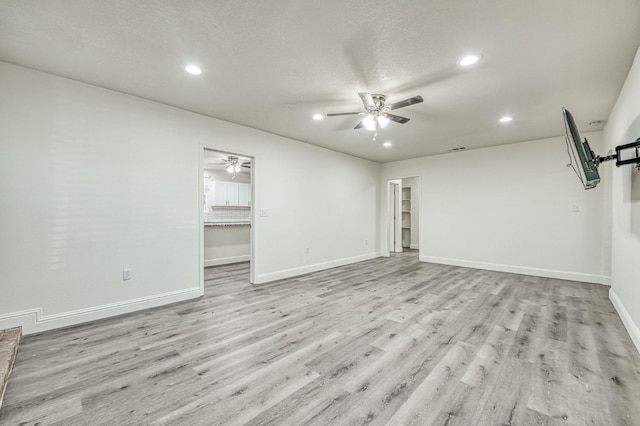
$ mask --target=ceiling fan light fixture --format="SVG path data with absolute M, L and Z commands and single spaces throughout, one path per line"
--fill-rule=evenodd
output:
M 368 92 L 360 92 L 358 94 L 362 100 L 365 112 L 354 112 L 332 113 L 327 114 L 327 117 L 357 115 L 365 117 L 357 123 L 353 130 L 365 128 L 367 130 L 376 132 L 377 137 L 377 130 L 385 127 L 392 121 L 401 124 L 407 123 L 410 119 L 399 115 L 388 113 L 391 111 L 417 104 L 424 101 L 421 95 L 416 96 L 397 102 L 390 104 L 385 104 L 386 96 L 381 94 L 372 94 Z
M 459 60 L 457 64 L 462 67 L 467 67 L 475 64 L 481 59 L 480 55 L 474 55 L 476 54 L 472 55 L 469 55 L 464 57 Z
M 512 121 L 514 119 L 510 116 L 504 116 L 498 120 L 500 121 L 498 122 L 503 123 L 507 123 Z
M 375 131 L 376 129 L 376 124 L 375 119 L 373 115 L 369 114 L 362 121 L 362 123 L 367 130 L 371 131 Z
M 379 116 L 375 118 L 377 118 L 378 124 L 380 128 L 384 128 L 388 125 L 391 120 L 388 118 L 384 116 Z

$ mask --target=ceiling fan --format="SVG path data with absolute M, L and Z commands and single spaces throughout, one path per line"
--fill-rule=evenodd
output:
M 393 104 L 385 105 L 386 96 L 381 94 L 373 94 L 366 92 L 360 92 L 359 95 L 364 105 L 365 112 L 329 113 L 327 117 L 335 116 L 354 115 L 366 115 L 353 129 L 365 128 L 371 131 L 375 131 L 379 128 L 383 128 L 387 126 L 390 121 L 392 121 L 403 124 L 411 119 L 390 113 L 390 111 L 423 102 L 422 96 L 415 96 Z
M 251 169 L 251 161 L 242 161 L 239 157 L 230 155 L 226 158 L 222 158 L 223 163 L 221 163 L 225 168 L 226 172 L 233 173 L 233 178 L 235 178 L 236 173 L 238 173 L 244 168 Z

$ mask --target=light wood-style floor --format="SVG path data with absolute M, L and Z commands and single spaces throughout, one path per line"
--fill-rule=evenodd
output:
M 640 358 L 608 299 L 605 286 L 446 266 L 419 262 L 415 251 L 258 286 L 248 285 L 248 264 L 206 269 L 207 295 L 202 299 L 27 337 L 22 342 L 0 416 L 1 424 L 123 425 L 142 424 L 209 425 L 215 424 L 288 425 L 412 424 L 465 425 L 609 425 L 640 424 Z

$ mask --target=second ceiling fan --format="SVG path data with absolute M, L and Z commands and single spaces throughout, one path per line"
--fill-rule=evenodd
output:
M 384 128 L 391 121 L 403 124 L 411 119 L 390 113 L 390 111 L 423 102 L 422 96 L 415 96 L 393 104 L 385 105 L 386 96 L 381 94 L 373 94 L 366 92 L 360 92 L 359 95 L 363 103 L 366 112 L 331 113 L 326 115 L 329 117 L 333 116 L 356 115 L 366 115 L 353 129 L 365 128 L 371 131 L 375 131 L 379 128 Z

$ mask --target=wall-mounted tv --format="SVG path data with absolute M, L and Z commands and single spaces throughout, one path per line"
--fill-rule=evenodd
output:
M 566 132 L 566 138 L 567 148 L 570 159 L 570 165 L 576 173 L 581 181 L 585 189 L 590 189 L 595 188 L 600 181 L 600 177 L 597 168 L 599 163 L 594 153 L 591 149 L 586 138 L 582 141 L 578 130 L 572 115 L 567 109 L 562 108 Z

